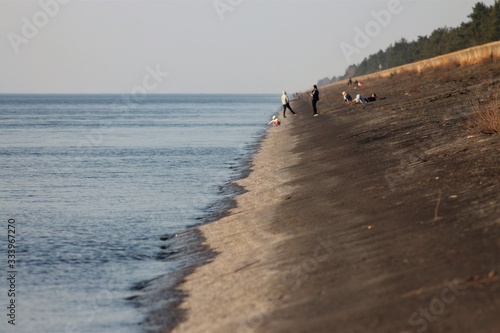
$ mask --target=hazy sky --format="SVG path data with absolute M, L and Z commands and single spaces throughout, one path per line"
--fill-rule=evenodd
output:
M 434 29 L 445 26 L 454 27 L 465 21 L 477 0 L 180 0 L 80 1 L 76 0 L 0 0 L 0 64 L 0 93 L 279 93 L 283 88 L 291 92 L 307 89 L 319 79 L 343 74 L 348 64 L 355 63 L 402 38 L 413 40 L 420 35 L 429 35 Z M 482 0 L 487 5 L 493 4 L 495 0 Z

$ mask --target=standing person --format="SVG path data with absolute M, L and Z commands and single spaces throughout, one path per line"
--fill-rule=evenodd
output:
M 283 107 L 283 117 L 286 118 L 286 115 L 285 115 L 287 107 L 293 114 L 296 114 L 292 109 L 290 106 L 288 97 L 285 90 L 284 90 L 281 98 Z
M 316 105 L 319 100 L 319 91 L 316 84 L 315 86 L 314 84 L 313 89 L 310 94 L 310 95 L 312 99 L 313 112 L 314 112 L 313 116 L 318 116 L 317 108 Z

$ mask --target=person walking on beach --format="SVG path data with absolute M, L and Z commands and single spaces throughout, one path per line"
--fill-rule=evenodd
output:
M 312 101 L 313 112 L 314 112 L 313 116 L 318 116 L 317 108 L 316 105 L 319 100 L 319 91 L 316 84 L 315 86 L 314 84 L 313 89 L 310 94 Z
M 285 90 L 284 90 L 281 98 L 283 107 L 283 117 L 286 118 L 286 111 L 287 107 L 293 114 L 296 114 L 292 109 L 290 106 L 288 97 Z

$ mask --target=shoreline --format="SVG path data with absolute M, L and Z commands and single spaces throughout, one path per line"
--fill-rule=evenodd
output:
M 249 171 L 244 178 L 235 181 L 236 185 L 244 188 L 244 193 L 235 196 L 236 206 L 228 210 L 224 216 L 218 220 L 198 227 L 206 239 L 204 245 L 211 249 L 216 255 L 209 264 L 195 268 L 197 277 L 190 283 L 191 274 L 182 285 L 182 290 L 194 288 L 197 293 L 203 294 L 205 286 L 214 284 L 225 291 L 225 295 L 231 296 L 230 300 L 223 301 L 236 305 L 238 298 L 242 298 L 248 291 L 242 290 L 240 285 L 234 284 L 230 272 L 237 272 L 251 278 L 247 273 L 252 273 L 246 268 L 258 267 L 265 258 L 259 258 L 256 252 L 266 252 L 264 248 L 270 246 L 269 241 L 273 243 L 284 239 L 276 240 L 274 235 L 267 233 L 264 221 L 270 221 L 274 216 L 273 208 L 278 202 L 288 195 L 282 186 L 287 178 L 285 174 L 277 172 L 285 165 L 297 162 L 283 156 L 279 158 L 274 151 L 275 147 L 279 146 L 281 151 L 285 150 L 290 151 L 295 145 L 291 142 L 284 142 L 285 137 L 283 132 L 288 131 L 286 123 L 279 127 L 269 129 L 265 137 L 259 143 L 260 148 L 251 159 Z M 210 304 L 193 299 L 191 292 L 184 300 L 181 310 L 193 312 L 192 307 L 196 308 L 195 312 L 201 314 L 200 318 L 189 317 L 188 322 L 199 321 L 196 328 L 181 323 L 172 332 L 195 331 L 226 331 L 224 321 L 219 327 L 217 323 L 210 323 L 211 327 L 205 327 L 201 322 L 205 319 L 203 313 L 214 310 Z M 253 307 L 240 303 L 245 308 L 235 308 L 233 314 L 251 312 Z M 219 272 L 214 279 L 209 274 L 215 270 Z M 239 328 L 232 325 L 230 330 L 236 332 Z M 235 287 L 229 293 L 226 289 L 231 285 Z M 199 296 L 204 299 L 211 296 L 206 294 Z M 267 204 L 261 206 L 263 200 Z M 261 288 L 266 284 L 262 283 Z M 221 312 L 220 316 L 225 317 Z M 243 297 L 248 300 L 248 296 Z
M 238 181 L 248 177 L 251 171 L 253 156 L 257 153 L 262 142 L 267 135 L 267 130 L 261 130 L 256 135 L 257 139 L 244 149 L 248 151 L 239 161 L 237 166 L 231 167 L 236 170 L 236 174 L 219 187 L 220 198 L 206 206 L 203 215 L 195 219 L 201 222 L 187 226 L 186 230 L 173 234 L 165 234 L 159 239 L 165 242 L 164 247 L 170 250 L 169 259 L 177 263 L 176 269 L 149 280 L 139 282 L 131 289 L 142 293 L 127 298 L 128 301 L 132 301 L 136 306 L 148 309 L 145 316 L 139 326 L 148 331 L 169 331 L 186 319 L 185 309 L 180 308 L 186 297 L 185 292 L 180 288 L 185 278 L 193 273 L 197 268 L 210 262 L 217 254 L 207 243 L 204 235 L 199 228 L 203 226 L 224 218 L 237 206 L 236 197 L 245 193 L 246 189 L 238 184 Z
M 373 90 L 383 99 L 367 105 L 344 105 L 339 92 L 348 88 L 338 83 L 324 88 L 319 106 L 320 117 L 313 118 L 309 100 L 295 100 L 292 105 L 300 115 L 285 120 L 280 127 L 270 129 L 253 161 L 250 175 L 236 183 L 247 191 L 236 197 L 237 206 L 220 220 L 199 227 L 206 240 L 204 244 L 218 254 L 208 264 L 199 267 L 182 282 L 181 288 L 187 295 L 181 306 L 188 319 L 174 328 L 173 332 L 398 332 L 494 332 L 499 323 L 496 315 L 500 306 L 500 217 L 499 137 L 486 135 L 466 129 L 465 122 L 470 113 L 467 104 L 477 93 L 499 88 L 499 78 L 495 64 L 457 68 L 452 74 L 446 71 L 369 80 L 364 87 L 349 93 L 361 92 L 367 96 Z

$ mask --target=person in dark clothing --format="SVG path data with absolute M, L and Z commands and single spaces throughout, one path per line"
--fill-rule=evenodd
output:
M 317 108 L 316 105 L 319 100 L 319 91 L 316 85 L 315 86 L 314 84 L 313 89 L 310 94 L 312 101 L 313 112 L 314 112 L 313 116 L 318 116 Z
M 373 94 L 369 97 L 365 99 L 369 102 L 372 102 L 377 100 L 377 95 L 375 93 L 371 93 Z
M 350 95 L 344 91 L 343 93 L 342 91 L 342 95 L 345 103 L 348 103 L 352 101 L 352 99 L 351 95 Z

